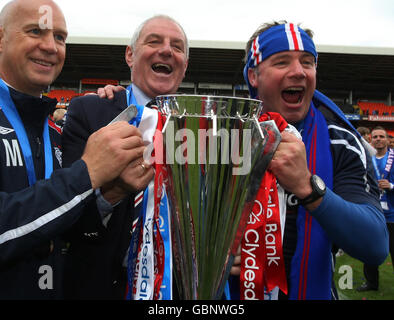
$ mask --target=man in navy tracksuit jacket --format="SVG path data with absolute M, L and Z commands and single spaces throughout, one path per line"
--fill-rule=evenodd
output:
M 0 125 L 3 131 L 0 146 L 1 161 L 0 174 L 0 201 L 1 205 L 0 214 L 0 299 L 31 297 L 32 298 L 45 298 L 58 297 L 59 289 L 57 280 L 60 275 L 62 242 L 57 239 L 57 235 L 75 222 L 78 217 L 83 201 L 77 200 L 78 204 L 74 205 L 69 202 L 79 196 L 83 196 L 91 189 L 89 176 L 83 161 L 76 162 L 72 168 L 55 172 L 49 181 L 39 181 L 32 187 L 28 187 L 26 168 L 22 162 L 21 150 L 16 143 L 18 140 L 15 132 L 1 111 L 0 116 Z M 10 95 L 23 121 L 30 143 L 37 180 L 42 180 L 45 176 L 44 159 L 45 155 L 42 139 L 42 128 L 50 112 L 58 101 L 44 97 L 43 99 L 21 93 L 9 87 Z M 55 128 L 49 127 L 54 170 L 60 168 L 60 134 Z M 48 265 L 51 269 L 44 267 Z
M 94 190 L 118 177 L 130 162 L 138 158 L 136 150 L 143 148 L 134 137 L 140 133 L 125 122 L 109 126 L 94 134 L 88 142 L 84 154 L 69 169 L 61 169 L 61 157 L 60 134 L 56 129 L 48 124 L 48 116 L 56 105 L 57 101 L 41 95 L 42 91 L 50 85 L 59 74 L 63 66 L 65 58 L 65 41 L 67 34 L 65 19 L 59 7 L 52 0 L 34 0 L 28 1 L 16 0 L 7 4 L 0 13 L 0 272 L 0 299 L 50 299 L 62 297 L 61 283 L 62 271 L 61 255 L 63 246 L 59 236 L 81 216 L 84 205 L 94 194 Z M 45 25 L 47 18 L 39 10 L 43 5 L 51 7 L 51 24 Z

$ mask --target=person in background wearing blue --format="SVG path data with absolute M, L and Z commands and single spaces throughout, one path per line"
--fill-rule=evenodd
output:
M 316 90 L 316 78 L 318 55 L 312 38 L 313 34 L 310 30 L 304 30 L 295 24 L 284 22 L 275 22 L 262 25 L 251 37 L 246 46 L 246 65 L 244 69 L 244 75 L 251 97 L 263 100 L 265 112 L 278 112 L 289 123 L 295 126 L 301 134 L 302 141 L 289 132 L 282 132 L 282 139 L 270 165 L 270 169 L 287 194 L 287 206 L 283 248 L 288 294 L 279 293 L 279 299 L 332 299 L 333 246 L 339 247 L 352 256 L 366 263 L 378 265 L 384 261 L 388 253 L 388 232 L 379 201 L 379 192 L 374 176 L 371 158 L 363 146 L 358 133 L 341 111 L 331 100 Z M 234 265 L 231 272 L 234 276 L 236 269 Z M 240 268 L 242 273 L 242 262 Z
M 389 148 L 394 148 L 394 136 L 390 135 L 389 136 Z
M 387 226 L 389 233 L 389 248 L 392 261 L 393 263 L 394 251 L 394 168 L 393 164 L 394 158 L 394 150 L 389 147 L 390 141 L 386 131 L 383 127 L 379 126 L 373 129 L 371 135 L 371 142 L 373 146 L 377 151 L 376 156 L 372 157 L 376 178 L 378 182 L 380 193 L 380 201 L 386 220 Z M 357 291 L 363 291 L 378 290 L 379 286 L 379 265 L 364 264 L 364 275 L 367 281 L 357 288 Z

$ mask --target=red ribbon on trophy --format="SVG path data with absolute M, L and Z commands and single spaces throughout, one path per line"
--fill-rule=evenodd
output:
M 153 143 L 154 143 L 155 168 L 154 189 L 154 221 L 155 225 L 154 232 L 155 247 L 154 245 L 155 265 L 154 273 L 155 277 L 154 284 L 154 290 L 153 299 L 158 301 L 161 285 L 162 284 L 165 264 L 165 254 L 164 243 L 160 231 L 160 203 L 162 198 L 164 183 L 164 178 L 165 171 L 163 167 L 164 162 L 163 141 L 162 129 L 164 120 L 160 112 L 158 112 L 158 119 L 157 128 Z
M 241 242 L 241 272 L 240 277 L 241 299 L 246 300 L 264 300 L 264 294 L 265 288 L 268 292 L 277 287 L 287 294 L 287 285 L 283 255 L 279 202 L 276 178 L 268 169 L 262 180 L 255 202 L 252 212 L 247 223 L 246 229 Z M 269 112 L 261 116 L 259 120 L 261 122 L 269 120 L 274 120 L 278 128 L 281 132 L 287 127 L 287 122 L 277 113 L 273 113 Z

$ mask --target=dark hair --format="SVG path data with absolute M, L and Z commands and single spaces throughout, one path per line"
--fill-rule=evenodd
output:
M 358 127 L 357 130 L 362 136 L 370 134 L 370 129 L 366 127 Z
M 382 130 L 386 131 L 387 130 L 383 127 L 381 126 L 377 126 L 373 128 L 372 131 L 377 130 Z

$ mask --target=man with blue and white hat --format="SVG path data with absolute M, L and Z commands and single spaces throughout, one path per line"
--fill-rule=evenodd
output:
M 367 263 L 380 264 L 388 255 L 388 237 L 384 219 L 379 202 L 379 192 L 373 176 L 371 157 L 366 151 L 357 132 L 334 103 L 316 89 L 316 78 L 318 55 L 310 30 L 304 30 L 293 23 L 275 22 L 262 25 L 252 36 L 247 44 L 244 77 L 248 85 L 251 97 L 262 100 L 265 112 L 279 112 L 287 122 L 295 126 L 301 134 L 302 141 L 288 132 L 283 132 L 281 142 L 270 165 L 271 170 L 286 193 L 286 221 L 283 242 L 283 251 L 287 282 L 288 294 L 279 294 L 279 298 L 292 299 L 332 299 L 333 247 L 339 247 L 352 256 Z M 240 266 L 242 272 L 242 260 Z

